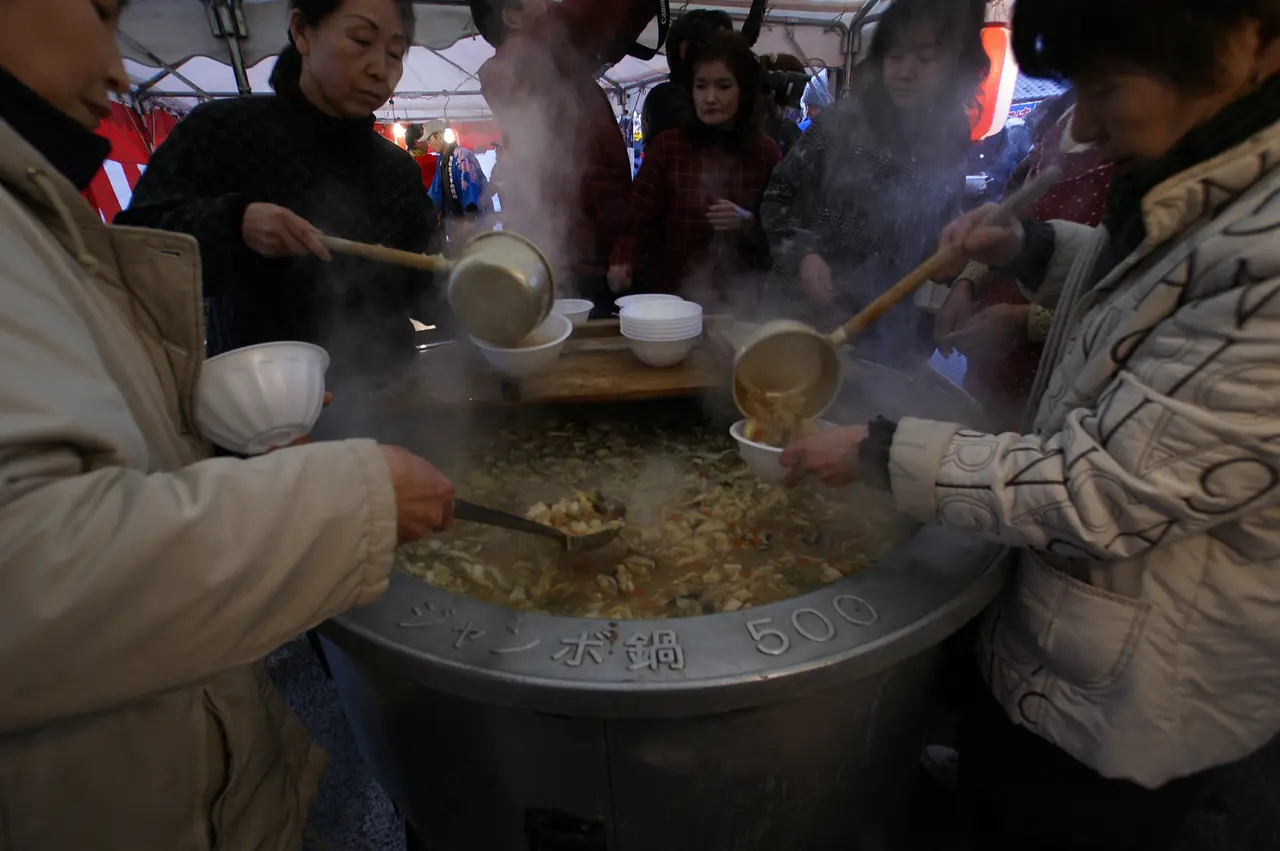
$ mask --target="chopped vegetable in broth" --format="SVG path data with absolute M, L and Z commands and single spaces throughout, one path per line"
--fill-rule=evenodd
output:
M 784 447 L 797 440 L 817 432 L 819 427 L 814 420 L 803 416 L 804 396 L 798 393 L 784 393 L 766 392 L 746 384 L 744 401 L 749 414 L 743 434 L 749 440 L 775 447 Z
M 443 589 L 528 611 L 614 619 L 649 619 L 737 611 L 805 593 L 855 572 L 904 541 L 916 525 L 893 509 L 891 498 L 860 485 L 841 491 L 804 487 L 788 490 L 763 483 L 747 470 L 724 430 L 701 427 L 670 432 L 623 422 L 551 422 L 536 432 L 504 430 L 445 467 L 461 496 L 581 535 L 621 522 L 619 538 L 597 551 L 572 554 L 541 538 L 462 522 L 447 532 L 399 549 L 396 567 Z

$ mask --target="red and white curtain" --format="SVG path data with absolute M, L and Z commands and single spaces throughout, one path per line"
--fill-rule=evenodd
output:
M 162 109 L 153 109 L 144 115 L 122 104 L 113 104 L 112 115 L 100 124 L 97 133 L 112 142 L 109 158 L 84 193 L 86 198 L 99 212 L 104 221 L 111 222 L 116 214 L 128 206 L 135 188 L 144 171 L 152 153 L 166 138 L 179 121 L 178 117 Z

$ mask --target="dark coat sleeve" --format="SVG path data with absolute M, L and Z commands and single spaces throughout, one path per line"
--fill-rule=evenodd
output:
M 443 249 L 443 235 L 438 227 L 436 210 L 422 182 L 417 164 L 410 159 L 413 169 L 403 164 L 403 152 L 393 146 L 387 157 L 389 165 L 404 171 L 404 176 L 394 183 L 403 187 L 404 195 L 399 199 L 400 219 L 392 247 L 405 251 L 427 254 L 437 253 Z M 428 324 L 444 322 L 448 317 L 444 289 L 447 275 L 405 268 L 397 270 L 404 302 L 413 317 Z
M 797 275 L 800 263 L 806 255 L 819 252 L 820 242 L 818 233 L 811 228 L 808 211 L 822 183 L 828 139 L 825 124 L 820 117 L 774 170 L 762 198 L 760 221 L 773 260 L 785 275 Z
M 251 199 L 244 195 L 226 191 L 228 169 L 235 168 L 212 140 L 222 135 L 214 132 L 213 123 L 218 120 L 206 107 L 199 107 L 179 124 L 155 153 L 135 189 L 130 206 L 115 217 L 116 224 L 174 231 L 196 237 L 200 247 L 205 297 L 219 296 L 223 286 L 243 271 L 243 264 L 255 262 L 256 258 L 244 243 L 241 229 L 245 210 Z

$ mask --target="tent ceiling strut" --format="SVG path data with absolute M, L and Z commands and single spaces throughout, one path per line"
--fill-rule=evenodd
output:
M 180 73 L 176 68 L 172 68 L 161 60 L 147 48 L 122 31 L 117 31 L 117 38 L 125 43 L 132 49 L 145 56 L 159 67 L 166 68 L 170 74 L 192 89 L 195 94 L 202 97 L 210 97 L 207 93 L 203 92 L 200 88 Z M 183 95 L 189 97 L 190 93 Z

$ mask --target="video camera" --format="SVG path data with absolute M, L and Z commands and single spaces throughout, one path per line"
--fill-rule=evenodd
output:
M 800 108 L 805 89 L 810 80 L 810 76 L 806 73 L 782 71 L 778 70 L 762 70 L 761 75 L 762 87 L 773 95 L 776 103 L 786 108 Z

